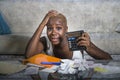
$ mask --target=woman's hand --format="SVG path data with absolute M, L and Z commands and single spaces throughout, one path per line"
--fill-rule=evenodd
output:
M 54 10 L 50 10 L 49 12 L 48 10 L 47 16 L 50 17 L 58 15 L 58 11 Z
M 88 33 L 85 32 L 81 35 L 83 36 L 78 37 L 77 40 L 77 45 L 80 46 L 85 46 L 87 51 L 88 47 L 89 48 L 91 43 L 90 38 L 88 34 Z
M 44 26 L 46 25 L 50 17 L 55 16 L 59 14 L 56 10 L 52 10 L 48 11 L 48 12 L 44 18 L 41 24 Z

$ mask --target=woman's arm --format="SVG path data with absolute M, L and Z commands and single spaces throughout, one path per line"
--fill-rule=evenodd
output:
M 44 18 L 41 23 L 38 27 L 37 29 L 28 43 L 28 45 L 27 45 L 25 53 L 27 58 L 28 58 L 34 55 L 43 51 L 44 47 L 43 43 L 41 42 L 40 37 L 44 28 L 46 25 L 48 21 L 51 16 L 55 16 L 59 13 L 56 12 L 58 11 L 52 10 L 48 12 Z
M 91 42 L 90 43 L 90 47 L 86 49 L 86 52 L 91 56 L 96 59 L 100 59 L 101 61 L 101 59 L 105 60 L 112 59 L 112 58 L 109 53 L 106 52 L 97 47 Z
M 81 46 L 85 46 L 86 48 L 86 52 L 91 56 L 96 59 L 104 59 L 102 60 L 108 59 L 112 59 L 112 58 L 109 53 L 106 52 L 102 50 L 96 46 L 92 43 L 88 34 L 89 33 L 84 32 L 86 33 L 83 33 L 81 37 L 78 38 L 78 45 Z

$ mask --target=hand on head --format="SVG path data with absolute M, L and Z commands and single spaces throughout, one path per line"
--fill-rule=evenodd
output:
M 59 14 L 58 11 L 54 10 L 49 10 L 51 11 L 48 11 L 47 15 L 51 17 L 53 16 L 57 16 Z

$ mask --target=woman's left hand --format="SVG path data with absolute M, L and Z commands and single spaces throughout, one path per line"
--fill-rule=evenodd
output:
M 80 46 L 85 46 L 86 48 L 86 49 L 90 47 L 90 43 L 91 43 L 90 37 L 87 32 L 85 32 L 81 35 L 83 36 L 78 37 L 77 40 L 77 45 Z

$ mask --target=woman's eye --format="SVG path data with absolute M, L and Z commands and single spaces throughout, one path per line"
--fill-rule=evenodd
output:
M 50 31 L 53 29 L 50 27 L 48 27 L 47 30 Z
M 61 30 L 62 28 L 61 27 L 57 27 L 57 30 Z

